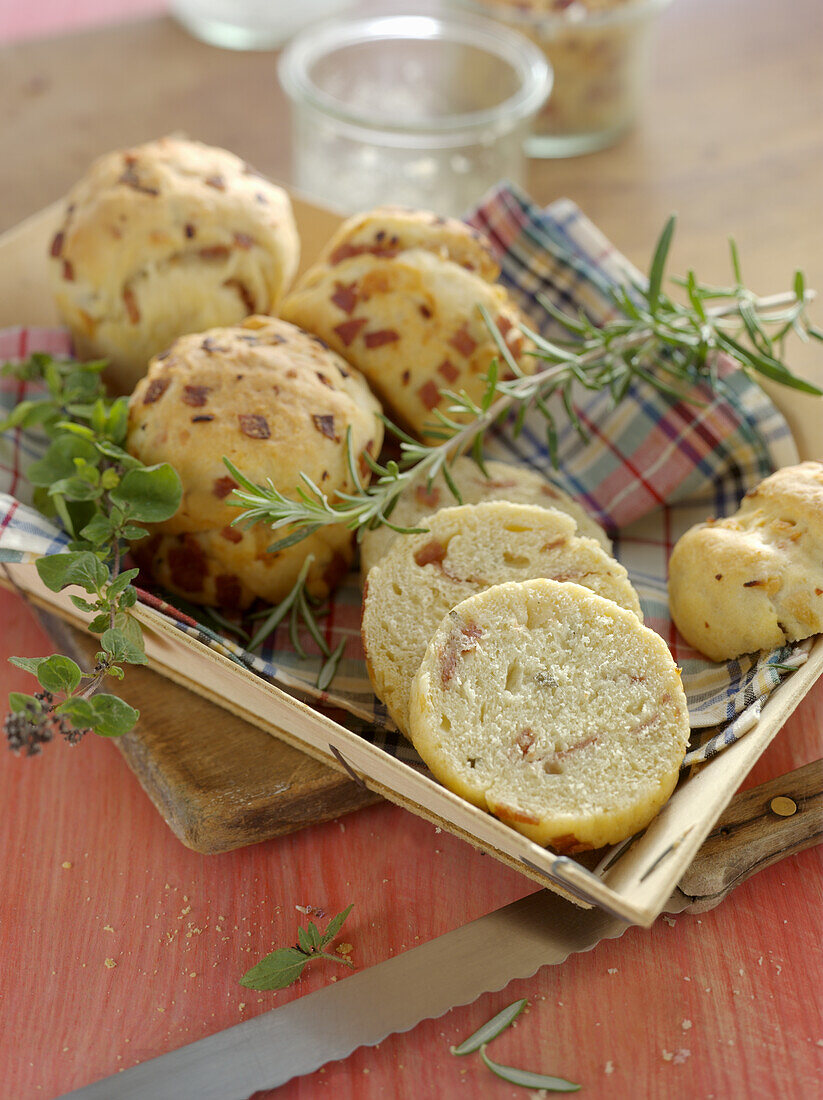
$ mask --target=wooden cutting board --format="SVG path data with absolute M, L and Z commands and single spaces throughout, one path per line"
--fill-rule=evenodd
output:
M 130 733 L 114 741 L 170 829 L 188 847 L 203 854 L 222 852 L 268 839 L 335 818 L 381 799 L 375 793 L 195 694 L 144 667 L 131 666 L 117 693 L 140 711 L 140 720 Z M 58 649 L 86 665 L 97 649 L 95 640 L 41 609 L 35 612 Z

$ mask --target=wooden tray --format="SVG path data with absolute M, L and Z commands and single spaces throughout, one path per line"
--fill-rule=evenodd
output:
M 705 837 L 748 771 L 823 670 L 823 638 L 818 639 L 807 663 L 771 694 L 754 729 L 682 784 L 645 832 L 600 878 L 569 858 L 554 855 L 405 764 L 175 628 L 153 609 L 138 604 L 132 612 L 143 628 L 150 666 L 169 678 L 333 768 L 355 776 L 370 789 L 463 838 L 512 867 L 584 905 L 597 905 L 633 923 L 651 925 Z M 57 208 L 51 208 L 24 223 L 0 241 L 0 324 L 49 324 L 56 320 L 46 284 L 44 255 L 57 222 Z M 36 602 L 83 628 L 84 619 L 64 593 L 51 593 L 41 583 L 33 565 L 10 566 L 14 582 Z M 336 216 L 298 199 L 294 204 L 306 261 L 312 258 L 338 222 Z M 806 416 L 814 418 L 817 410 L 807 407 Z

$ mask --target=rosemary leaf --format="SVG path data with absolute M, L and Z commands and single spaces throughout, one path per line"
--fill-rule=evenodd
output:
M 336 674 L 345 649 L 345 639 L 343 639 L 324 663 L 319 672 L 316 684 L 318 690 L 324 691 L 329 687 Z
M 300 589 L 297 605 L 302 618 L 313 639 L 323 655 L 326 657 L 330 656 L 330 651 L 324 637 L 320 631 L 304 589 Z
M 524 998 L 513 1003 L 502 1010 L 458 1046 L 451 1048 L 451 1053 L 458 1056 L 462 1056 L 475 1052 L 502 1033 L 516 1018 L 527 1004 L 527 1000 Z
M 301 660 L 306 660 L 308 655 L 301 643 L 299 636 L 299 593 L 297 598 L 292 604 L 289 619 L 289 637 L 292 648 L 297 654 Z
M 578 1091 L 582 1086 L 561 1078 L 537 1073 L 496 1063 L 489 1058 L 483 1045 L 480 1050 L 481 1057 L 485 1065 L 497 1076 L 509 1083 L 531 1089 L 542 1089 L 547 1091 L 564 1092 Z
M 665 267 L 673 236 L 676 222 L 676 218 L 673 214 L 668 219 L 657 243 L 649 272 L 649 284 L 646 296 L 650 314 L 656 317 Z

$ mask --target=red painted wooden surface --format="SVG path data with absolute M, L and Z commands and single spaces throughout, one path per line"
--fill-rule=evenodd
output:
M 347 975 L 344 967 L 318 966 L 290 991 L 263 994 L 241 988 L 236 979 L 273 946 L 289 944 L 304 917 L 294 906 L 315 905 L 330 914 L 355 903 L 343 936 L 358 967 L 369 966 L 533 890 L 532 883 L 399 808 L 382 804 L 333 823 L 234 853 L 204 858 L 183 848 L 170 834 L 112 745 L 92 737 L 80 746 L 49 745 L 41 757 L 28 761 L 0 752 L 0 861 L 4 869 L 0 906 L 0 1095 L 18 1100 L 53 1096 L 231 1025 Z M 821 851 L 818 847 L 764 871 L 711 913 L 660 920 L 651 931 L 636 930 L 461 1009 L 282 1088 L 277 1096 L 297 1100 L 326 1095 L 342 1100 L 387 1097 L 527 1096 L 490 1075 L 476 1058 L 455 1059 L 448 1048 L 515 997 L 529 997 L 532 1009 L 493 1048 L 497 1060 L 568 1076 L 594 1097 L 806 1098 L 818 1096 L 823 1075 Z M 819 756 L 823 683 L 802 705 L 751 774 L 752 784 Z M 49 653 L 49 642 L 18 598 L 0 591 L 0 693 L 31 688 L 30 678 L 4 663 L 8 653 Z
M 288 992 L 257 994 L 236 984 L 239 976 L 274 945 L 291 943 L 308 903 L 331 913 L 354 901 L 344 934 L 359 968 L 433 937 L 532 890 L 533 884 L 398 808 L 382 805 L 297 835 L 223 856 L 202 857 L 185 850 L 169 833 L 112 745 L 92 739 L 75 749 L 52 745 L 35 761 L 0 752 L 0 1100 L 51 1097 L 230 1025 L 346 975 L 345 968 L 314 969 Z M 711 913 L 662 920 L 650 931 L 637 930 L 414 1030 L 279 1090 L 285 1100 L 486 1097 L 526 1095 L 491 1077 L 475 1058 L 455 1060 L 448 1047 L 517 996 L 528 996 L 532 1010 L 492 1048 L 495 1058 L 580 1080 L 589 1097 L 760 1100 L 819 1097 L 823 1078 L 821 849 L 815 849 L 765 871 Z M 728 0 L 725 5 L 675 5 L 672 14 L 690 42 L 694 21 L 704 19 L 698 50 L 713 75 L 710 100 L 693 67 L 694 50 L 670 54 L 671 79 L 695 106 L 655 116 L 630 157 L 645 157 L 649 170 L 642 192 L 650 205 L 639 237 L 614 234 L 640 260 L 647 233 L 675 205 L 685 213 L 691 248 L 722 254 L 712 209 L 720 205 L 724 227 L 746 235 L 744 256 L 759 249 L 761 273 L 782 257 L 764 289 L 783 284 L 785 260 L 818 264 L 813 246 L 792 254 L 796 217 L 804 217 L 812 241 L 820 220 L 780 203 L 785 180 L 807 182 L 821 162 L 796 135 L 789 143 L 759 85 L 746 84 L 734 61 L 739 51 L 768 76 L 779 65 L 785 116 L 809 94 L 808 50 L 797 66 L 799 3 L 775 6 Z M 51 0 L 25 5 L 0 2 L 0 40 L 158 8 L 157 0 Z M 569 190 L 607 230 L 636 207 L 627 168 L 606 202 L 586 160 L 540 166 L 538 194 L 547 199 Z M 800 708 L 752 773 L 751 784 L 820 756 L 823 683 Z M 31 678 L 5 664 L 8 653 L 49 653 L 48 641 L 19 600 L 0 591 L 0 705 L 9 690 L 31 690 Z M 759 127 L 764 171 L 751 175 L 747 125 Z M 722 120 L 707 138 L 696 123 L 706 114 Z M 731 142 L 732 154 L 719 158 L 713 142 Z

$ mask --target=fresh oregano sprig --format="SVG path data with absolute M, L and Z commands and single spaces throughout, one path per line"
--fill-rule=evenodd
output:
M 107 677 L 123 679 L 123 664 L 146 664 L 141 626 L 127 613 L 138 597 L 132 584 L 138 569 L 121 570 L 125 543 L 148 534 L 143 524 L 169 519 L 179 507 L 182 491 L 178 475 L 169 464 L 146 467 L 124 449 L 128 416 L 127 398 L 108 399 L 100 381 L 103 362 L 81 363 L 36 353 L 23 363 L 2 366 L 2 375 L 45 385 L 44 395 L 19 403 L 0 425 L 0 431 L 40 427 L 51 440 L 43 457 L 26 468 L 27 477 L 35 487 L 34 503 L 45 515 L 58 516 L 70 539 L 67 551 L 37 559 L 35 564 L 41 580 L 52 592 L 79 586 L 86 596 L 70 595 L 71 603 L 92 617 L 87 628 L 101 638 L 94 665 L 85 671 L 71 658 L 59 654 L 38 658 L 10 657 L 12 663 L 36 676 L 42 690 L 36 694 L 11 693 L 4 727 L 11 749 L 33 755 L 58 733 L 74 744 L 89 730 L 104 736 L 118 736 L 133 728 L 139 712 L 115 695 L 98 691 Z
M 293 544 L 325 525 L 341 523 L 361 533 L 381 525 L 405 532 L 391 523 L 391 513 L 398 499 L 410 483 L 442 474 L 459 504 L 462 500 L 449 475 L 449 462 L 466 452 L 483 468 L 482 449 L 484 432 L 515 412 L 513 431 L 518 434 L 530 409 L 536 409 L 545 417 L 547 443 L 553 462 L 557 463 L 557 427 L 548 400 L 557 394 L 571 423 L 586 437 L 572 402 L 572 387 L 577 383 L 592 391 L 607 391 L 615 405 L 621 401 L 634 381 L 643 380 L 673 398 L 699 404 L 692 390 L 702 383 L 722 395 L 725 387 L 717 368 L 718 355 L 726 353 L 756 382 L 763 377 L 817 397 L 822 390 L 791 373 L 783 360 L 783 345 L 790 332 L 805 340 L 823 340 L 823 334 L 808 318 L 807 307 L 813 296 L 800 272 L 796 273 L 791 291 L 763 298 L 755 295 L 744 286 L 736 245 L 730 243 L 734 283 L 726 288 L 700 283 L 692 270 L 679 282 L 685 289 L 687 302 L 678 302 L 664 291 L 665 270 L 676 222 L 670 217 L 657 243 L 647 279 L 611 289 L 615 317 L 598 325 L 582 312 L 573 317 L 542 298 L 542 304 L 562 328 L 564 335 L 553 342 L 525 328 L 535 347 L 530 354 L 548 365 L 526 376 L 511 354 L 490 316 L 480 309 L 513 379 L 500 378 L 496 361 L 491 366 L 483 399 L 477 402 L 464 392 L 442 391 L 449 403 L 445 410 L 435 410 L 436 421 L 426 433 L 435 443 L 420 443 L 387 421 L 387 426 L 400 440 L 400 459 L 382 464 L 364 454 L 374 476 L 368 487 L 358 477 L 350 438 L 347 450 L 356 491 L 328 497 L 308 476 L 287 497 L 270 482 L 259 487 L 224 459 L 239 486 L 230 502 L 244 510 L 235 522 L 245 525 L 260 522 L 288 533 L 272 549 Z
M 354 964 L 349 958 L 323 950 L 339 933 L 353 906 L 352 903 L 332 919 L 322 934 L 313 922 L 309 922 L 307 929 L 298 928 L 298 943 L 293 947 L 276 949 L 245 973 L 239 983 L 248 988 L 262 991 L 280 989 L 290 985 L 300 977 L 306 965 L 318 959 L 324 959 L 343 964 L 353 970 Z

